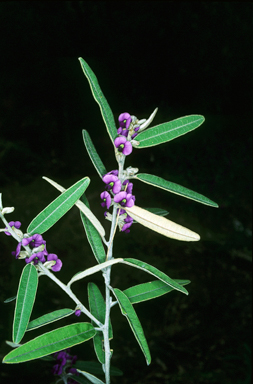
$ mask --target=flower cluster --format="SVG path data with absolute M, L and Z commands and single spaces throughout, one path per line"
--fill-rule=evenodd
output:
M 23 239 L 18 243 L 16 250 L 11 253 L 18 259 L 25 258 L 26 263 L 32 263 L 36 266 L 39 262 L 46 263 L 46 266 L 51 268 L 55 272 L 59 272 L 62 266 L 62 262 L 56 254 L 48 253 L 46 247 L 46 242 L 40 234 L 35 234 L 29 237 L 25 237 L 19 229 L 22 224 L 18 221 L 12 221 L 7 224 Z M 26 247 L 29 246 L 30 248 L 30 252 L 26 251 L 21 251 L 22 246 Z M 5 234 L 10 236 L 11 234 L 6 227 Z
M 78 376 L 79 375 L 78 371 L 74 368 L 71 366 L 76 363 L 77 357 L 78 356 L 72 356 L 68 353 L 70 349 L 66 349 L 68 350 L 58 352 L 54 354 L 55 359 L 56 358 L 57 362 L 53 367 L 53 375 L 65 376 L 65 377 L 70 375 L 67 374 L 73 374 Z M 77 382 L 71 378 L 68 379 L 68 384 L 76 384 Z
M 132 146 L 131 142 L 136 136 L 140 127 L 140 126 L 137 122 L 136 124 L 137 118 L 136 120 L 135 116 L 130 116 L 130 114 L 126 112 L 121 114 L 120 115 L 118 119 L 119 121 L 119 127 L 117 131 L 118 135 L 114 142 L 115 146 L 119 152 L 124 153 L 122 154 L 126 156 L 132 153 Z
M 133 185 L 129 180 L 125 179 L 122 183 L 118 177 L 118 170 L 113 170 L 103 176 L 102 180 L 106 184 L 105 191 L 100 194 L 102 201 L 101 206 L 109 209 L 112 204 L 119 204 L 122 208 L 120 209 L 119 224 L 120 230 L 126 233 L 130 232 L 129 228 L 134 220 L 125 212 L 124 207 L 132 207 L 135 202 L 135 196 L 132 195 Z M 110 220 L 110 214 L 107 212 L 105 212 L 105 216 Z

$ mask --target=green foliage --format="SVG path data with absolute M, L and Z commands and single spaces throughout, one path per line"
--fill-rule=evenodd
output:
M 188 291 L 178 282 L 174 280 L 173 280 L 168 276 L 167 275 L 156 268 L 142 261 L 130 258 L 125 258 L 123 262 L 126 264 L 131 266 L 142 270 L 147 273 L 151 274 L 168 285 L 173 289 L 177 290 L 188 295 Z
M 65 349 L 69 348 L 73 346 L 84 342 L 95 336 L 96 332 L 93 326 L 89 323 L 75 323 L 52 331 L 44 334 L 26 343 L 12 351 L 3 358 L 3 363 L 19 363 L 43 357 Z
M 154 281 L 137 285 L 129 288 L 123 291 L 124 293 L 128 298 L 132 304 L 134 304 L 156 298 L 170 292 L 174 291 L 174 288 L 170 286 L 164 282 L 160 280 L 156 280 Z M 190 281 L 188 280 L 181 280 L 175 279 L 174 281 L 179 284 L 182 285 L 186 285 L 190 283 Z
M 155 126 L 144 131 L 140 133 L 136 136 L 135 140 L 139 142 L 139 145 L 134 146 L 138 149 L 145 148 L 165 143 L 172 140 L 193 130 L 200 126 L 205 120 L 203 116 L 199 115 L 192 115 L 179 118 L 172 121 Z
M 87 176 L 79 181 L 69 188 L 58 197 L 52 202 L 32 220 L 27 229 L 27 232 L 31 235 L 37 233 L 41 234 L 45 232 L 55 224 L 76 202 L 85 191 L 90 183 L 90 180 Z
M 98 173 L 101 178 L 107 173 L 107 171 L 101 159 L 96 150 L 88 132 L 85 130 L 82 131 L 84 143 L 87 151 L 94 166 Z
M 120 290 L 114 287 L 113 291 L 118 302 L 122 313 L 127 319 L 136 339 L 146 359 L 148 366 L 151 362 L 151 357 L 149 349 L 144 333 L 143 329 L 136 313 L 130 301 L 126 295 Z
M 99 105 L 101 113 L 107 129 L 110 138 L 113 144 L 114 144 L 114 139 L 116 138 L 117 134 L 117 130 L 114 119 L 113 114 L 109 105 L 106 99 L 103 94 L 101 89 L 98 83 L 97 79 L 95 75 L 87 63 L 81 58 L 79 58 L 80 63 L 84 73 L 88 80 L 94 98 Z
M 27 264 L 23 269 L 18 288 L 16 304 L 13 325 L 13 334 L 12 338 L 14 343 L 19 343 L 22 339 L 26 331 L 27 326 L 30 318 L 34 303 L 37 290 L 38 282 L 38 274 L 36 268 L 31 264 Z
M 88 283 L 88 295 L 90 311 L 103 325 L 105 321 L 106 307 L 104 299 L 97 285 L 93 283 Z M 93 339 L 94 347 L 97 357 L 101 364 L 105 364 L 105 355 L 103 343 L 104 337 L 101 331 L 95 335 Z M 109 339 L 113 339 L 112 326 L 110 322 L 109 329 Z
M 57 310 L 42 316 L 29 322 L 27 329 L 27 331 L 29 331 L 40 327 L 56 321 L 66 317 L 69 316 L 75 312 L 76 311 L 66 308 L 65 309 Z
M 217 208 L 218 206 L 216 203 L 204 196 L 187 188 L 166 180 L 160 177 L 144 173 L 140 173 L 135 176 L 136 180 L 137 179 L 151 185 L 179 195 L 196 201 L 207 205 L 212 206 Z
M 100 235 L 95 227 L 85 214 L 84 216 L 82 210 L 80 213 L 82 222 L 86 233 L 87 238 L 89 242 L 94 255 L 98 263 L 102 263 L 106 261 L 106 256 L 103 244 Z M 84 194 L 81 199 L 88 208 L 90 209 L 89 204 L 87 199 Z

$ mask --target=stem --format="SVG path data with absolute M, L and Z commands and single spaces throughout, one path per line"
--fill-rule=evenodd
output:
M 78 299 L 68 286 L 67 286 L 63 283 L 52 273 L 46 268 L 44 267 L 42 263 L 39 263 L 39 270 L 49 277 L 52 280 L 66 292 L 78 306 L 83 313 L 87 316 L 94 322 L 100 327 L 98 328 L 103 328 L 103 324 L 94 317 L 87 309 Z

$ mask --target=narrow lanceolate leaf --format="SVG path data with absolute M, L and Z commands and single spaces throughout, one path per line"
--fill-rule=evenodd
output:
M 78 210 L 82 211 L 85 215 L 93 224 L 102 237 L 106 236 L 105 235 L 105 231 L 98 219 L 95 216 L 90 210 L 81 200 L 77 200 L 75 203 L 75 205 L 80 209 Z M 47 181 L 57 189 L 61 192 L 65 192 L 67 190 L 54 181 L 48 178 L 43 176 L 43 180 L 44 179 Z
M 123 291 L 125 294 L 129 299 L 132 304 L 134 304 L 156 298 L 170 292 L 174 291 L 174 288 L 173 288 L 166 283 L 160 280 L 156 280 L 154 281 L 137 285 L 129 288 Z M 186 285 L 190 283 L 190 281 L 188 280 L 179 280 L 175 279 L 174 281 L 180 284 L 181 285 Z
M 135 205 L 130 208 L 126 207 L 124 208 L 128 214 L 130 216 L 139 223 L 150 229 L 163 235 L 167 237 L 183 241 L 197 241 L 201 238 L 198 234 L 188 229 L 165 218 L 154 214 L 144 209 Z
M 84 73 L 87 78 L 94 98 L 99 105 L 101 113 L 111 140 L 114 145 L 114 139 L 116 138 L 117 134 L 117 130 L 114 119 L 113 114 L 109 105 L 106 99 L 103 94 L 101 89 L 98 83 L 98 81 L 95 75 L 87 63 L 81 58 L 79 58 L 80 63 Z
M 82 361 L 78 359 L 76 363 L 75 364 L 75 368 L 84 371 L 86 371 L 92 374 L 97 375 L 104 375 L 104 372 L 100 363 L 99 362 L 89 361 Z M 123 374 L 123 372 L 119 369 L 113 366 L 110 366 L 110 375 L 113 376 L 122 376 Z
M 89 323 L 77 323 L 69 325 L 63 327 L 44 334 L 24 344 L 23 345 L 7 354 L 3 360 L 3 363 L 19 363 L 43 357 L 48 355 L 71 347 L 75 345 L 86 341 L 92 338 L 96 333 L 94 327 Z
M 90 180 L 87 176 L 79 181 L 69 188 L 58 197 L 51 203 L 41 212 L 34 218 L 28 227 L 27 232 L 31 235 L 37 233 L 41 234 L 45 232 L 57 222 L 76 202 L 85 191 L 89 184 Z
M 116 258 L 118 259 L 113 259 L 105 262 L 103 263 L 87 269 L 84 271 L 78 273 L 72 277 L 72 278 L 67 285 L 68 286 L 69 286 L 74 282 L 84 278 L 85 277 L 93 274 L 105 268 L 115 264 L 118 263 L 123 262 L 123 259 L 121 258 Z
M 104 299 L 99 289 L 96 284 L 92 283 L 88 283 L 88 295 L 90 311 L 95 318 L 96 318 L 103 324 L 105 323 L 105 319 L 106 307 Z M 101 364 L 105 364 L 105 354 L 103 344 L 103 333 L 100 331 L 101 332 L 97 332 L 97 333 L 93 339 L 95 352 L 96 352 L 97 357 Z M 112 329 L 111 323 L 110 322 L 109 333 L 109 338 L 111 339 L 113 338 Z
M 54 322 L 63 318 L 69 316 L 75 312 L 75 311 L 71 309 L 65 308 L 66 309 L 57 310 L 42 316 L 36 319 L 29 322 L 27 329 L 27 331 L 29 331 L 48 324 Z
M 103 244 L 100 235 L 97 230 L 96 228 L 88 218 L 84 215 L 82 211 L 79 213 L 81 214 L 81 218 L 86 234 L 88 240 L 95 257 L 98 262 L 98 263 L 102 263 L 106 261 L 106 256 Z M 82 199 L 84 204 L 89 208 L 89 204 L 87 199 L 86 198 L 84 194 L 81 198 Z
M 104 382 L 103 382 L 99 379 L 93 375 L 87 372 L 83 371 L 82 371 L 78 369 L 78 372 L 82 375 L 89 380 L 89 383 L 96 384 L 104 384 Z M 82 383 L 81 381 L 80 383 Z
M 136 313 L 130 301 L 126 295 L 120 290 L 114 287 L 113 291 L 116 298 L 119 304 L 122 313 L 127 319 L 136 339 L 139 344 L 144 355 L 146 359 L 147 364 L 149 365 L 151 361 L 151 357 L 148 345 L 144 334 L 143 329 Z
M 5 300 L 4 299 L 4 303 L 8 303 L 13 301 L 16 300 L 16 296 L 14 296 L 9 298 Z
M 25 334 L 26 330 L 30 317 L 34 303 L 37 290 L 38 282 L 38 274 L 35 266 L 31 264 L 27 264 L 24 268 L 20 280 L 17 295 L 13 326 L 13 343 L 19 343 Z
M 84 143 L 87 151 L 92 162 L 94 166 L 101 178 L 107 173 L 107 171 L 98 154 L 90 137 L 89 133 L 85 130 L 82 131 Z
M 136 136 L 135 140 L 139 142 L 139 145 L 133 145 L 139 149 L 149 147 L 161 144 L 172 140 L 193 130 L 200 126 L 205 120 L 203 116 L 199 115 L 191 115 L 176 119 L 172 121 L 155 126 L 146 130 L 142 132 Z
M 142 261 L 131 258 L 125 258 L 123 262 L 123 263 L 142 270 L 154 276 L 165 283 L 172 288 L 188 295 L 188 291 L 178 282 L 172 279 L 164 273 L 156 268 Z
M 136 179 L 138 179 L 143 182 L 151 185 L 182 196 L 213 207 L 218 207 L 218 205 L 214 202 L 208 198 L 200 194 L 189 189 L 174 183 L 166 180 L 160 177 L 144 173 L 140 173 L 135 176 Z

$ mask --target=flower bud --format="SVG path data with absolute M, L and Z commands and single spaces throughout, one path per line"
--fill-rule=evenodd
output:
M 13 212 L 15 208 L 13 207 L 7 207 L 2 209 L 2 214 L 4 215 L 5 214 L 12 213 Z

